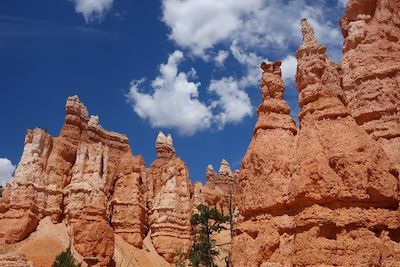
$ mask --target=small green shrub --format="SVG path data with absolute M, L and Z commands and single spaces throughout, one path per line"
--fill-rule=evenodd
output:
M 81 264 L 76 262 L 72 255 L 71 250 L 69 247 L 68 249 L 67 249 L 59 254 L 56 258 L 52 266 L 53 267 L 80 267 L 81 265 Z

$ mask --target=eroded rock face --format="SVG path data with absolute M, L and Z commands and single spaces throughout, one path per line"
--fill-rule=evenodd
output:
M 242 164 L 239 177 L 237 201 L 244 221 L 237 226 L 233 247 L 234 264 L 238 266 L 323 266 L 359 266 L 363 265 L 380 266 L 397 266 L 400 262 L 400 258 L 397 254 L 400 248 L 399 241 L 400 226 L 398 205 L 399 183 L 394 165 L 384 151 L 356 122 L 350 114 L 340 82 L 340 68 L 328 60 L 325 54 L 326 49 L 316 42 L 313 31 L 304 19 L 302 22 L 303 44 L 296 53 L 298 64 L 296 79 L 298 89 L 300 93 L 299 101 L 301 108 L 300 118 L 301 126 L 297 135 L 283 141 L 285 148 L 280 151 L 266 154 L 262 157 L 248 156 L 279 147 L 272 141 L 284 134 L 272 135 L 267 142 L 252 146 L 257 138 L 257 129 Z M 286 125 L 286 118 L 277 122 Z
M 131 154 L 127 139 L 124 135 L 104 130 L 98 123 L 98 117 L 94 116 L 88 117 L 86 109 L 80 101 L 75 99 L 69 99 L 67 102 L 67 116 L 66 121 L 75 122 L 74 126 L 69 127 L 61 133 L 70 138 L 72 143 L 78 135 L 78 128 L 80 132 L 75 162 L 70 171 L 71 175 L 71 179 L 69 184 L 64 189 L 65 198 L 64 203 L 65 208 L 64 212 L 71 232 L 73 244 L 76 249 L 83 257 L 98 261 L 101 266 L 107 265 L 111 260 L 114 253 L 114 230 L 112 226 L 112 214 L 109 208 L 109 201 L 112 196 L 113 185 L 121 158 L 127 154 Z M 122 209 L 127 212 L 129 209 Z
M 348 103 L 349 111 L 356 121 L 371 137 L 379 142 L 387 154 L 400 170 L 400 1 L 396 0 L 389 1 L 383 0 L 349 0 L 347 6 L 345 14 L 341 20 L 342 31 L 345 39 L 343 50 L 344 54 L 341 64 L 343 72 L 343 87 Z
M 65 123 L 59 137 L 54 138 L 41 129 L 28 130 L 25 141 L 24 151 L 12 182 L 6 186 L 0 205 L 0 240 L 9 243 L 15 243 L 25 238 L 36 229 L 39 221 L 46 216 L 50 216 L 54 223 L 61 222 L 65 217 L 73 244 L 76 249 L 83 257 L 98 261 L 101 266 L 105 266 L 110 262 L 114 252 L 114 231 L 120 234 L 131 244 L 140 247 L 145 232 L 143 191 L 144 163 L 140 157 L 134 157 L 131 152 L 127 138 L 123 135 L 105 130 L 99 125 L 97 116 L 90 116 L 86 108 L 77 96 L 67 98 Z
M 289 192 L 291 169 L 293 155 L 295 135 L 297 131 L 296 125 L 289 115 L 290 111 L 288 104 L 283 98 L 284 87 L 281 75 L 280 62 L 276 62 L 272 64 L 262 63 L 263 72 L 261 81 L 262 99 L 263 101 L 258 108 L 259 117 L 254 130 L 254 134 L 245 156 L 242 161 L 242 165 L 238 175 L 237 196 L 241 215 L 247 217 L 252 214 L 261 212 L 267 209 L 273 209 L 287 202 L 289 196 Z
M 140 248 L 142 247 L 143 239 L 146 232 L 147 234 L 146 207 L 145 194 L 143 184 L 146 178 L 145 165 L 142 156 L 134 157 L 130 151 L 122 158 L 114 182 L 113 197 L 110 204 L 110 208 L 112 216 L 112 223 L 115 233 L 119 234 L 130 244 Z
M 208 165 L 205 176 L 206 176 L 206 183 L 201 190 L 203 199 L 205 204 L 210 207 L 214 207 L 218 209 L 223 215 L 228 215 L 229 213 L 228 201 L 234 196 L 236 189 L 236 179 L 237 174 L 231 170 L 229 163 L 223 159 L 220 166 L 218 173 L 214 171 L 213 165 Z
M 158 253 L 164 257 L 169 262 L 173 262 L 175 256 L 179 249 L 184 253 L 187 253 L 191 245 L 191 231 L 190 220 L 193 208 L 192 199 L 193 189 L 189 177 L 188 169 L 183 161 L 175 155 L 175 151 L 172 142 L 171 135 L 165 136 L 161 131 L 157 137 L 156 143 L 157 159 L 153 162 L 148 171 L 148 182 L 149 186 L 148 191 L 149 210 L 148 221 L 151 233 L 151 238 L 154 246 Z

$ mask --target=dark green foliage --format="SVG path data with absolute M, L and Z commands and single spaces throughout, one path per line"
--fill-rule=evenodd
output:
M 72 255 L 71 250 L 69 247 L 68 249 L 60 253 L 56 258 L 52 266 L 53 267 L 79 267 L 82 265 L 76 262 Z
M 229 217 L 222 214 L 215 208 L 210 209 L 204 205 L 198 205 L 197 207 L 198 213 L 193 215 L 191 218 L 191 224 L 194 230 L 195 234 L 195 242 L 193 245 L 189 254 L 189 258 L 193 266 L 197 267 L 202 265 L 206 267 L 211 267 L 216 266 L 214 263 L 214 258 L 218 255 L 218 251 L 216 247 L 215 240 L 212 239 L 212 235 L 226 229 L 225 227 L 220 224 L 228 221 Z
M 3 187 L 4 186 L 0 185 L 0 198 L 2 198 Z
M 175 266 L 178 267 L 186 267 L 185 260 L 185 256 L 182 250 L 183 249 L 179 249 L 177 252 L 177 254 L 175 262 Z

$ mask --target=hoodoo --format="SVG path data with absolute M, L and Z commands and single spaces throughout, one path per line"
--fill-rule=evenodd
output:
M 185 164 L 180 158 L 176 156 L 171 135 L 165 136 L 161 131 L 157 137 L 156 144 L 157 159 L 153 162 L 148 171 L 148 179 L 149 225 L 153 244 L 158 253 L 164 257 L 169 262 L 173 262 L 174 258 L 180 249 L 186 255 L 191 245 L 191 227 L 190 222 L 193 206 L 191 197 L 193 193 L 193 187 L 189 178 L 189 173 Z
M 256 125 L 255 134 L 244 159 L 239 174 L 238 193 L 236 197 L 240 212 L 244 219 L 237 227 L 232 253 L 235 265 L 258 266 L 268 266 L 272 264 L 279 266 L 319 266 L 324 265 L 347 266 L 357 266 L 370 264 L 374 266 L 395 266 L 400 263 L 398 254 L 400 225 L 399 216 L 399 187 L 398 174 L 393 163 L 379 144 L 361 128 L 350 114 L 344 93 L 341 87 L 340 68 L 325 56 L 326 48 L 319 44 L 315 39 L 313 30 L 306 20 L 302 20 L 303 43 L 296 53 L 298 64 L 296 81 L 299 92 L 300 114 L 300 131 L 294 136 L 296 132 L 286 128 L 292 135 L 274 134 L 273 127 L 260 127 L 260 118 Z M 256 144 L 260 128 L 269 134 L 268 142 Z M 272 124 L 287 125 L 287 118 L 273 119 L 268 117 L 264 125 Z M 262 78 L 262 85 L 267 84 L 263 92 L 275 91 L 275 84 L 265 83 L 266 77 L 265 71 Z M 279 147 L 274 141 L 285 136 L 285 148 L 278 151 L 270 150 Z M 264 68 L 273 71 L 275 66 L 264 64 Z M 265 151 L 272 151 L 262 157 L 255 156 Z

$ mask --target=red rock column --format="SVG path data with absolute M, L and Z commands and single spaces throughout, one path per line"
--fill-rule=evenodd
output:
M 295 162 L 295 170 L 292 176 L 291 201 L 288 205 L 292 210 L 284 212 L 290 216 L 290 224 L 280 226 L 281 237 L 287 234 L 291 250 L 291 264 L 301 266 L 335 265 L 340 266 L 359 266 L 363 265 L 384 266 L 394 266 L 399 264 L 400 257 L 396 254 L 399 249 L 398 236 L 400 229 L 398 206 L 399 184 L 394 166 L 381 148 L 356 122 L 349 114 L 343 92 L 340 86 L 339 67 L 328 60 L 325 54 L 326 49 L 316 42 L 313 31 L 306 20 L 302 20 L 303 43 L 296 53 L 298 64 L 296 79 L 301 109 L 300 118 L 301 124 L 296 147 Z
M 272 256 L 279 245 L 279 234 L 276 228 L 268 220 L 272 213 L 280 209 L 289 199 L 289 191 L 291 179 L 291 168 L 295 138 L 297 130 L 295 123 L 289 115 L 290 111 L 288 104 L 283 99 L 284 88 L 279 61 L 272 64 L 261 64 L 263 71 L 261 82 L 262 102 L 257 111 L 259 117 L 255 127 L 253 137 L 243 160 L 237 179 L 237 191 L 235 197 L 238 208 L 243 221 L 236 226 L 236 231 L 232 249 L 232 254 L 234 266 L 260 266 Z

